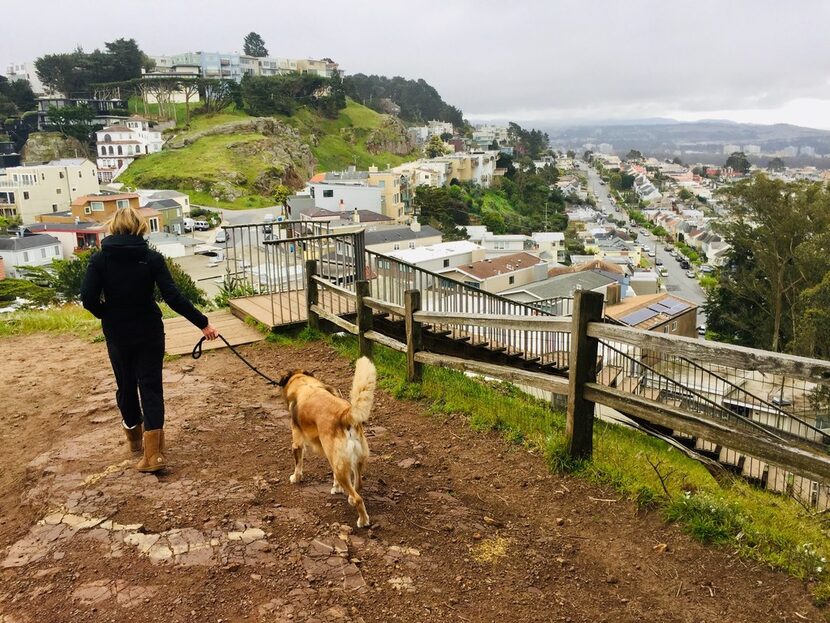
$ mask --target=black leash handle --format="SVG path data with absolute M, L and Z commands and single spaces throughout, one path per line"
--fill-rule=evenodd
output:
M 235 355 L 253 371 L 264 379 L 271 385 L 277 385 L 278 383 L 260 371 L 248 361 L 220 334 L 218 336 Z M 191 354 L 193 359 L 198 359 L 201 357 L 203 350 L 203 342 L 207 339 L 204 335 L 194 347 Z

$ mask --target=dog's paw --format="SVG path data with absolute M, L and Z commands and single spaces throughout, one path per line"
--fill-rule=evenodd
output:
M 357 523 L 357 527 L 360 528 L 368 527 L 371 523 L 368 516 L 364 520 L 360 518 L 359 517 Z
M 343 493 L 343 489 L 341 487 L 337 486 L 333 486 L 331 489 L 330 494 L 333 495 Z
M 302 474 L 292 474 L 289 479 L 289 480 L 291 484 L 295 484 L 301 481 L 302 479 Z
M 356 502 L 355 498 L 349 495 L 348 500 L 349 505 L 354 506 L 355 506 Z

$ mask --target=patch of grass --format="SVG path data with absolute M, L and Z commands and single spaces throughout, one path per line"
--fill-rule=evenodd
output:
M 86 338 L 91 337 L 100 331 L 100 321 L 87 311 L 77 305 L 65 305 L 67 306 L 38 310 L 19 311 L 0 315 L 0 337 L 31 334 L 41 332 L 70 334 Z

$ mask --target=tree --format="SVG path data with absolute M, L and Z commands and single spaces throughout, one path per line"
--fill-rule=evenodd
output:
M 268 51 L 265 46 L 265 42 L 261 36 L 255 32 L 251 32 L 245 36 L 243 46 L 245 55 L 256 57 L 264 57 L 268 56 Z
M 424 147 L 425 155 L 429 158 L 435 158 L 444 155 L 446 152 L 445 144 L 438 135 L 433 135 Z
M 19 80 L 9 81 L 5 76 L 0 76 L 0 102 L 7 101 L 11 103 L 16 110 L 16 112 L 7 113 L 2 116 L 7 117 L 13 116 L 19 112 L 24 112 L 37 109 L 37 101 L 28 80 Z
M 624 160 L 631 161 L 638 161 L 643 159 L 643 155 L 639 150 L 631 149 L 625 156 Z
M 175 284 L 180 293 L 188 300 L 195 305 L 205 305 L 207 302 L 205 292 L 196 286 L 192 278 L 171 258 L 165 256 L 165 262 Z M 163 300 L 160 292 L 156 286 L 154 295 L 156 300 L 160 302 Z
M 783 171 L 786 167 L 785 163 L 783 159 L 779 157 L 775 157 L 768 161 L 767 169 L 771 171 Z
M 684 201 L 689 201 L 694 198 L 694 194 L 687 189 L 683 187 L 678 193 L 678 198 Z
M 569 159 L 572 159 L 576 157 L 576 154 L 574 150 L 567 150 L 566 154 Z
M 91 108 L 85 105 L 72 105 L 62 107 L 50 106 L 47 111 L 47 117 L 49 124 L 53 126 L 62 134 L 67 137 L 72 137 L 77 139 L 83 143 L 89 142 L 91 134 L 94 128 L 93 122 L 95 115 Z
M 746 155 L 742 152 L 733 152 L 726 160 L 725 166 L 732 168 L 732 170 L 745 175 L 750 169 L 751 165 Z
M 221 111 L 233 104 L 240 108 L 242 107 L 241 87 L 235 80 L 217 79 L 199 79 L 199 91 L 200 99 L 203 103 L 202 110 L 206 113 L 216 113 Z
M 681 161 L 680 157 L 677 156 L 673 158 L 672 161 L 673 164 L 682 166 L 683 164 L 682 159 Z
M 778 351 L 791 342 L 799 319 L 794 309 L 802 292 L 820 282 L 830 267 L 830 260 L 825 251 L 830 242 L 830 192 L 820 184 L 774 180 L 760 174 L 733 185 L 722 192 L 731 218 L 721 227 L 725 238 L 732 248 L 714 295 L 707 303 L 707 314 L 716 331 L 728 340 Z

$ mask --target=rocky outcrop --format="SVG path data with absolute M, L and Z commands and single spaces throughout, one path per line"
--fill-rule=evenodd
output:
M 299 133 L 292 127 L 274 118 L 266 117 L 254 117 L 215 126 L 202 131 L 182 136 L 174 136 L 164 147 L 171 149 L 179 149 L 192 144 L 202 138 L 209 136 L 224 135 L 247 134 L 256 133 L 290 142 L 302 142 Z
M 27 141 L 22 150 L 21 158 L 23 163 L 38 163 L 65 158 L 85 158 L 90 156 L 88 148 L 77 139 L 66 137 L 56 132 L 35 132 L 30 134 Z
M 369 133 L 366 143 L 367 148 L 370 153 L 375 154 L 386 152 L 401 156 L 409 154 L 412 152 L 415 146 L 407 131 L 406 126 L 398 119 L 391 116 L 385 115 L 381 124 Z

